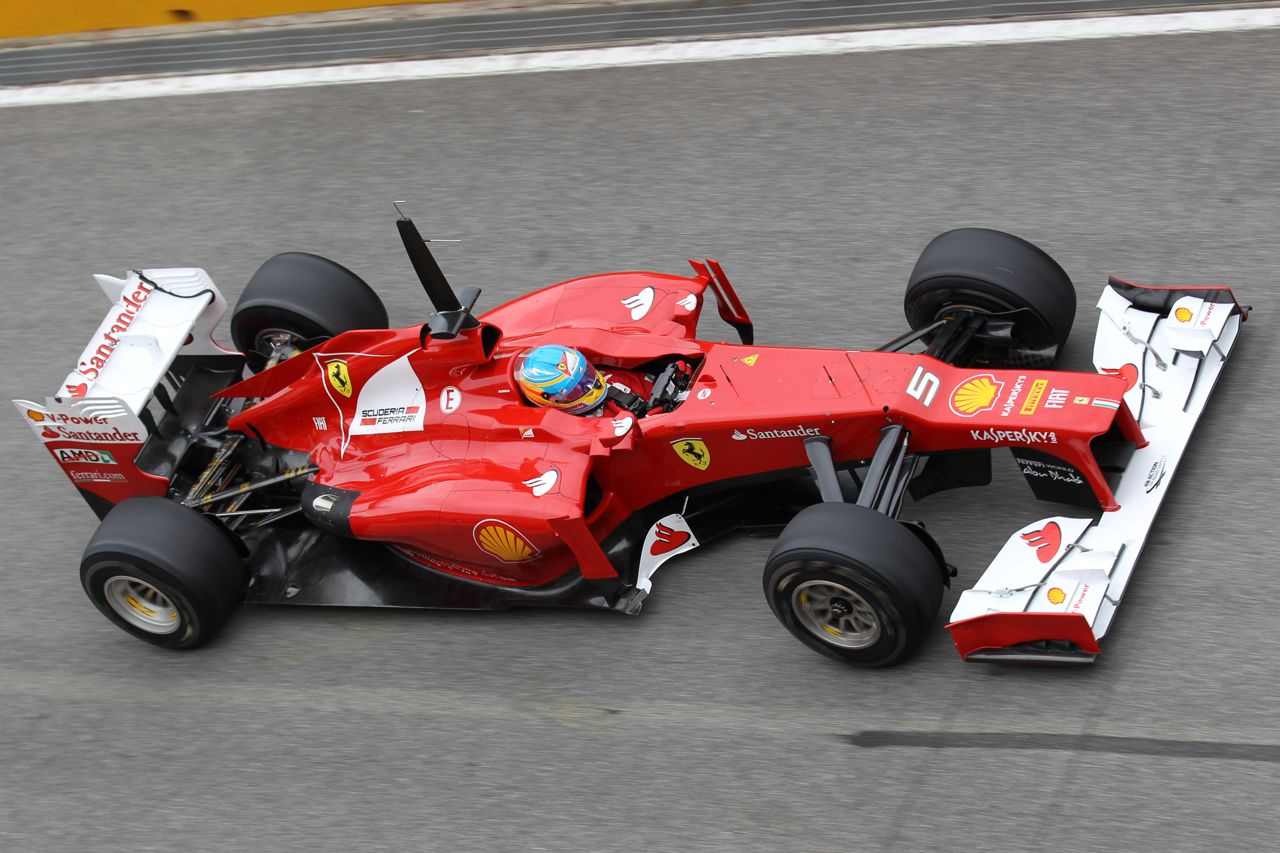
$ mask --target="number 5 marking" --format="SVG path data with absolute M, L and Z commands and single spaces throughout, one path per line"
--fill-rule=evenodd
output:
M 930 406 L 940 386 L 940 381 L 936 375 L 929 372 L 922 366 L 917 366 L 916 370 L 907 386 L 906 393 L 910 396 L 922 402 L 925 407 Z

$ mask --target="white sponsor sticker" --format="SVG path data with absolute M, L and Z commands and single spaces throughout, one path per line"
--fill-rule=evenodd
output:
M 803 438 L 822 435 L 821 429 L 799 425 L 794 428 L 760 430 L 753 428 L 749 428 L 744 431 L 735 428 L 731 438 L 738 441 L 753 440 L 763 440 L 787 438 Z
M 536 497 L 540 497 L 548 493 L 554 488 L 558 481 L 560 476 L 558 471 L 554 468 L 536 477 L 523 481 L 523 485 L 530 488 L 532 494 Z
M 417 375 L 409 363 L 409 354 L 405 354 L 378 370 L 360 388 L 351 427 L 351 435 L 391 433 L 421 430 L 424 424 L 425 412 L 424 393 Z
M 1018 460 L 1024 475 L 1038 479 L 1046 479 L 1071 485 L 1081 485 L 1085 482 L 1076 470 L 1070 466 L 1037 460 Z
M 15 404 L 35 433 L 45 443 L 75 441 L 93 444 L 139 444 L 146 440 L 147 433 L 141 421 L 117 398 L 100 398 L 66 399 L 50 398 L 43 404 L 15 399 Z
M 1055 431 L 1030 430 L 1026 429 L 1010 430 L 971 430 L 971 436 L 973 440 L 998 444 L 1014 443 L 1029 444 L 1058 444 L 1058 438 Z
M 647 286 L 637 293 L 621 300 L 622 305 L 630 310 L 630 316 L 633 321 L 638 321 L 648 314 L 654 302 L 655 292 L 653 287 Z
M 439 399 L 439 405 L 442 412 L 447 415 L 453 413 L 461 406 L 462 400 L 462 392 L 456 386 L 446 386 L 441 392 Z
M 127 479 L 124 474 L 118 472 L 102 471 L 77 471 L 68 472 L 71 480 L 77 482 L 123 482 Z

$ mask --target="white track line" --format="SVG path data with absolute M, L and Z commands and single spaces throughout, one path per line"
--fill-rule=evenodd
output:
M 666 43 L 299 68 L 0 88 L 0 107 L 28 106 L 362 83 L 434 79 L 774 57 L 827 55 L 926 48 L 976 46 L 1163 35 L 1228 32 L 1280 28 L 1280 7 L 1012 22 Z

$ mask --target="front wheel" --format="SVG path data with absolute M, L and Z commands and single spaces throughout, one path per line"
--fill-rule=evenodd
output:
M 979 227 L 950 230 L 934 238 L 923 250 L 909 278 L 904 305 L 907 320 L 912 329 L 920 329 L 940 319 L 962 313 L 998 317 L 1010 322 L 1008 346 L 1014 352 L 1050 354 L 1054 356 L 1068 338 L 1076 312 L 1076 293 L 1068 275 L 1056 261 L 1036 245 L 1011 234 Z M 1007 359 L 998 357 L 990 361 L 997 366 L 1012 366 L 998 363 Z
M 806 508 L 785 528 L 766 563 L 763 588 L 774 614 L 797 639 L 822 654 L 859 666 L 874 667 L 896 664 L 914 652 L 935 621 L 941 602 L 945 570 L 927 546 L 895 520 L 864 507 L 840 503 L 824 503 Z
M 81 583 L 92 602 L 110 621 L 136 637 L 165 648 L 186 650 L 203 644 L 219 630 L 243 595 L 246 570 L 231 535 L 197 512 L 162 497 L 142 497 L 125 500 L 109 512 L 87 546 L 81 565 Z

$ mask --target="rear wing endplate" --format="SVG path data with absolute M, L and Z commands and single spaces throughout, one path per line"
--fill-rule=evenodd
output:
M 164 494 L 168 481 L 140 471 L 134 463 L 154 424 L 147 407 L 179 355 L 232 355 L 212 340 L 212 333 L 228 304 L 204 269 L 190 268 L 133 270 L 123 278 L 96 274 L 95 279 L 112 303 L 100 326 L 55 394 L 41 401 L 13 400 L 23 418 L 76 486 L 110 504 L 138 494 Z

